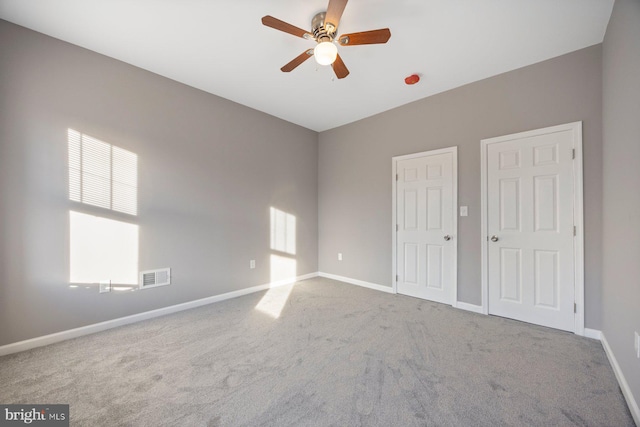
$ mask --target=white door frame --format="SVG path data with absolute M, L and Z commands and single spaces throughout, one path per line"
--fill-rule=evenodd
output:
M 452 222 L 453 251 L 454 255 L 452 265 L 452 270 L 451 275 L 453 284 L 452 287 L 452 306 L 457 307 L 457 243 L 458 237 L 457 233 L 458 209 L 458 202 L 457 198 L 458 190 L 458 173 L 457 146 L 450 147 L 405 155 L 392 157 L 392 285 L 393 293 L 397 294 L 397 279 L 398 274 L 397 265 L 397 234 L 396 230 L 397 222 L 397 198 L 397 166 L 399 161 L 448 153 L 452 153 L 452 196 L 454 220 Z
M 487 168 L 488 146 L 492 144 L 539 135 L 563 131 L 573 131 L 573 148 L 575 152 L 575 160 L 573 164 L 574 196 L 574 224 L 576 228 L 576 234 L 574 239 L 575 299 L 576 308 L 574 333 L 583 337 L 585 333 L 584 320 L 584 243 L 583 208 L 583 162 L 582 139 L 582 121 L 572 123 L 492 138 L 481 140 L 481 217 L 482 277 L 482 313 L 489 314 L 488 297 L 489 288 L 488 271 L 488 206 L 487 193 L 488 189 Z

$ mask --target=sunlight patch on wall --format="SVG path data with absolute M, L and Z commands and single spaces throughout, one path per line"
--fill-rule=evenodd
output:
M 74 130 L 68 128 L 69 166 L 69 196 L 70 200 L 137 216 L 137 158 L 136 154 Z
M 270 289 L 256 306 L 256 309 L 276 319 L 280 317 L 283 309 L 286 305 L 294 285 L 297 274 L 297 262 L 293 256 L 296 252 L 296 216 L 277 209 L 271 206 L 270 211 L 270 249 L 280 254 L 270 254 L 270 285 L 275 287 Z
M 136 285 L 138 281 L 138 225 L 91 215 L 70 211 L 70 283 L 97 283 L 103 280 L 110 280 L 112 284 L 131 285 Z
M 293 288 L 297 272 L 296 259 L 275 255 L 271 255 L 270 263 L 271 273 L 271 286 L 277 286 L 268 291 L 255 308 L 260 311 L 274 318 L 279 318 Z
M 272 254 L 270 257 L 270 279 L 271 284 L 281 283 L 284 281 L 294 280 L 297 274 L 297 264 L 295 259 Z
M 296 217 L 293 215 L 277 209 L 273 207 L 270 208 L 271 240 L 271 249 L 293 255 L 296 255 Z

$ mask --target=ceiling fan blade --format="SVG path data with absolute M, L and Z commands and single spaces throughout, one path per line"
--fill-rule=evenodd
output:
M 391 31 L 387 28 L 375 30 L 340 35 L 337 39 L 340 45 L 345 46 L 372 44 L 383 44 L 387 42 L 391 36 Z
M 309 49 L 298 56 L 281 68 L 281 71 L 285 72 L 289 72 L 296 68 L 297 67 L 313 55 L 314 51 L 311 49 Z
M 349 71 L 342 60 L 340 56 L 341 55 L 337 55 L 336 59 L 332 65 L 333 69 L 335 73 L 338 78 L 339 79 L 346 78 L 349 73 Z
M 263 25 L 303 38 L 309 37 L 313 38 L 311 34 L 307 31 L 300 28 L 287 23 L 271 16 L 266 15 L 262 19 Z M 304 36 L 308 34 L 307 37 Z
M 326 13 L 325 18 L 325 28 L 328 22 L 333 25 L 335 30 L 338 27 L 341 17 L 346 6 L 348 0 L 329 0 L 329 2 Z

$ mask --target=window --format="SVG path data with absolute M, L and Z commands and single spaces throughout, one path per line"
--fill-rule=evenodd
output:
M 137 216 L 137 155 L 121 148 L 117 147 L 71 129 L 68 132 L 69 156 L 69 196 L 71 200 Z
M 82 203 L 70 212 L 70 283 L 96 283 L 108 280 L 113 284 L 136 285 L 138 281 L 138 225 L 120 220 L 123 216 L 114 213 L 119 212 L 131 215 L 133 220 L 137 215 L 137 158 L 136 154 L 81 133 L 72 129 L 68 129 L 69 175 L 69 200 Z M 88 212 L 77 212 L 82 209 L 82 204 L 95 206 Z

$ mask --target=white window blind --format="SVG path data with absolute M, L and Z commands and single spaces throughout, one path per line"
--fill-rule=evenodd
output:
M 116 211 L 133 215 L 137 215 L 137 158 L 136 154 L 81 133 L 72 129 L 68 129 L 69 161 L 69 196 L 71 200 Z

